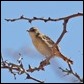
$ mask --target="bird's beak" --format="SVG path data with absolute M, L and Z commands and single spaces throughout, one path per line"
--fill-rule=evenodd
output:
M 29 32 L 29 30 L 27 30 L 25 31 Z

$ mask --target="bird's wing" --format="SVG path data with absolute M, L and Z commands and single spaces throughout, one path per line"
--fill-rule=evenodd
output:
M 53 45 L 54 43 L 55 42 L 51 40 L 48 36 L 44 35 L 43 34 L 43 39 L 45 39 L 49 44 Z
M 43 38 L 46 39 L 49 44 L 54 45 L 56 43 L 48 37 L 49 36 L 44 35 Z M 56 49 L 58 52 L 59 50 L 59 48 L 57 44 Z
M 50 47 L 54 47 L 52 46 L 56 43 L 47 36 L 42 34 L 40 34 L 37 36 L 43 40 L 44 43 L 45 41 L 45 45 L 46 44 Z M 57 46 L 56 45 L 56 50 L 59 51 L 59 47 Z

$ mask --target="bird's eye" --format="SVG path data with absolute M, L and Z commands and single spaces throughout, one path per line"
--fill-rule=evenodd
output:
M 34 28 L 30 28 L 30 31 L 33 32 L 36 30 Z

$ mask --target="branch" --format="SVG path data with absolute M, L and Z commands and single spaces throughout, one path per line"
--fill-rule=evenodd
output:
M 59 45 L 58 44 L 62 39 L 64 35 L 67 31 L 66 29 L 67 25 L 69 19 L 65 19 L 63 25 L 63 31 L 56 42 L 55 45 Z
M 58 19 L 60 20 L 64 20 L 63 26 L 63 30 L 61 34 L 57 40 L 55 44 L 55 46 L 59 44 L 59 43 L 62 39 L 64 35 L 67 31 L 66 28 L 67 28 L 67 24 L 69 20 L 69 19 L 80 16 L 83 16 L 83 13 L 76 13 L 78 14 L 74 14 L 66 17 L 60 18 Z
M 83 13 L 76 13 L 78 14 L 74 14 L 66 17 L 61 18 L 53 19 L 49 17 L 50 18 L 37 18 L 39 17 L 27 18 L 23 16 L 23 15 L 18 18 L 12 19 L 4 19 L 9 22 L 9 21 L 12 22 L 20 20 L 27 20 L 30 24 L 32 21 L 39 20 L 46 22 L 51 21 L 56 21 L 54 22 L 58 21 L 68 19 L 79 16 L 83 16 Z
M 27 72 L 31 72 L 43 70 L 44 71 L 45 70 L 44 67 L 50 64 L 49 60 L 48 62 L 46 58 L 45 60 L 41 61 L 39 66 L 37 67 L 32 68 L 29 64 L 29 69 L 28 67 Z
M 62 70 L 62 72 L 68 73 L 66 75 L 72 74 L 74 76 L 81 82 L 83 82 L 83 79 L 75 72 L 73 70 L 70 64 L 68 62 L 68 65 L 69 69 L 65 68 L 67 69 L 63 69 L 60 67 L 58 68 Z
M 26 69 L 24 68 L 22 63 L 20 59 L 18 62 L 18 64 L 16 64 L 6 61 L 3 60 L 3 57 L 0 58 L 2 58 L 1 61 L 1 68 L 3 69 L 7 69 L 11 72 L 10 73 L 14 75 L 14 79 L 16 79 L 16 74 L 21 75 L 22 74 L 26 74 L 26 79 L 31 79 L 35 81 L 40 83 L 44 83 L 44 81 L 41 81 L 35 78 L 31 77 Z M 16 71 L 18 72 L 15 72 Z
M 41 81 L 30 76 L 28 72 L 32 72 L 31 73 L 35 71 L 45 70 L 44 69 L 44 67 L 50 64 L 49 60 L 50 60 L 51 57 L 48 58 L 40 62 L 40 63 L 39 67 L 32 68 L 29 64 L 29 68 L 27 70 L 25 69 L 24 68 L 21 60 L 23 59 L 21 57 L 16 61 L 20 64 L 16 64 L 9 62 L 3 60 L 3 57 L 0 58 L 2 58 L 1 61 L 2 59 L 1 64 L 1 68 L 4 69 L 8 69 L 11 73 L 12 75 L 13 73 L 15 80 L 16 78 L 16 73 L 18 73 L 20 75 L 25 73 L 27 75 L 26 79 L 31 79 L 40 83 L 44 83 L 44 81 Z M 19 52 L 20 57 L 21 55 Z M 13 72 L 16 71 L 18 72 Z

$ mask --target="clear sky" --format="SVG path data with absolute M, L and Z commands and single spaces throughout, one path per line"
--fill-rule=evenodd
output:
M 4 58 L 5 59 L 9 60 L 10 62 L 17 63 L 17 61 L 16 60 L 20 57 L 16 55 L 20 52 L 21 54 L 22 52 L 23 59 L 23 63 L 26 69 L 28 65 L 29 64 L 34 67 L 39 65 L 39 63 L 45 58 L 40 54 L 39 54 L 37 50 L 34 47 L 31 41 L 31 39 L 29 35 L 26 31 L 28 29 L 33 26 L 38 27 L 41 32 L 47 35 L 55 41 L 57 40 L 62 31 L 62 25 L 63 21 L 55 22 L 49 22 L 45 23 L 42 21 L 35 21 L 30 24 L 28 21 L 20 20 L 22 21 L 11 22 L 7 22 L 3 19 L 8 18 L 16 18 L 22 16 L 20 15 L 25 15 L 23 16 L 27 17 L 31 18 L 35 16 L 38 17 L 43 17 L 47 18 L 49 17 L 54 18 L 58 18 L 66 16 L 80 12 L 83 12 L 83 2 L 81 1 L 41 1 L 2 1 L 1 4 L 1 51 Z M 78 18 L 74 18 L 69 21 L 67 27 L 67 32 L 62 40 L 59 45 L 61 49 L 61 52 L 69 58 L 71 58 L 74 62 L 74 64 L 72 66 L 73 70 L 78 73 L 82 78 L 83 74 L 83 17 L 76 17 Z M 65 63 L 62 59 L 56 58 L 51 60 L 51 65 L 45 67 L 45 71 L 41 71 L 32 73 L 30 73 L 31 76 L 37 78 L 37 79 L 45 81 L 46 83 L 50 82 L 57 83 L 63 83 L 76 82 L 76 78 L 71 75 L 69 76 L 64 76 L 64 73 L 60 73 L 62 72 L 58 69 L 58 67 L 67 68 L 67 63 Z M 4 83 L 17 83 L 15 82 L 22 83 L 35 83 L 35 81 L 29 80 L 25 80 L 26 75 L 16 75 L 16 78 L 18 79 L 14 80 L 13 74 L 12 76 L 8 70 L 1 70 L 1 82 Z

